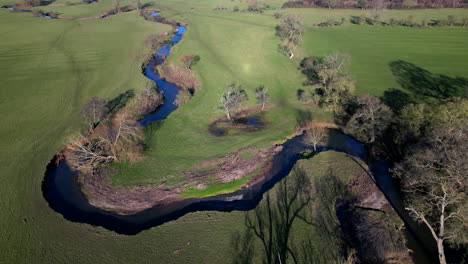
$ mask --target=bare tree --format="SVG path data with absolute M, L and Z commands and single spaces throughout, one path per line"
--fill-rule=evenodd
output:
M 141 125 L 133 119 L 130 118 L 130 114 L 125 111 L 121 111 L 116 115 L 112 131 L 112 144 L 117 144 L 120 142 L 136 142 L 142 139 L 142 129 Z
M 382 17 L 386 7 L 385 1 L 383 0 L 375 0 L 371 3 L 373 3 L 371 13 L 372 18 L 375 20 L 377 20 Z
M 121 0 L 113 0 L 113 6 L 115 11 L 119 14 L 121 11 Z
M 307 130 L 306 135 L 306 139 L 307 141 L 312 143 L 315 152 L 316 150 L 317 152 L 317 145 L 323 142 L 323 141 L 327 136 L 327 132 L 326 128 L 315 125 L 313 125 Z
M 181 57 L 180 60 L 183 64 L 186 69 L 191 69 L 192 65 L 193 66 L 200 61 L 200 56 L 196 55 L 185 55 Z
M 387 128 L 389 126 L 393 116 L 391 109 L 389 107 L 382 103 L 380 99 L 372 96 L 364 96 L 358 97 L 357 102 L 358 108 L 346 125 L 345 132 L 351 134 L 361 141 L 368 143 L 373 143 Z
M 220 100 L 220 107 L 225 113 L 228 120 L 231 120 L 231 116 L 232 112 L 233 111 L 237 110 L 245 99 L 245 94 L 244 90 L 242 90 L 240 86 L 238 86 L 234 83 L 229 86 L 224 92 Z
M 181 106 L 185 104 L 190 101 L 190 100 L 192 96 L 190 92 L 186 90 L 181 90 L 178 94 L 174 103 L 176 105 L 180 107 Z
M 336 113 L 340 110 L 342 105 L 346 102 L 354 88 L 354 81 L 347 72 L 347 67 L 349 64 L 349 55 L 338 53 L 332 53 L 322 58 L 318 57 L 313 57 L 305 58 L 301 63 L 301 69 L 303 73 L 307 75 L 311 85 L 315 88 L 315 95 L 317 95 L 319 105 L 329 108 Z
M 139 108 L 141 113 L 148 113 L 154 111 L 159 104 L 160 103 L 162 103 L 162 96 L 159 92 L 157 87 L 154 82 L 147 82 L 147 83 L 143 92 L 138 95 L 139 99 L 144 102 L 142 103 L 137 103 L 139 104 Z
M 248 5 L 248 11 L 252 12 L 256 12 L 260 13 L 264 11 L 268 6 L 265 1 L 266 0 L 249 0 Z
M 258 104 L 259 104 L 263 107 L 261 109 L 263 110 L 265 106 L 265 105 L 269 100 L 268 89 L 262 85 L 258 87 L 257 86 L 255 93 L 256 91 L 256 97 Z
M 302 40 L 301 35 L 304 30 L 303 20 L 301 16 L 297 14 L 288 15 L 282 19 L 277 27 L 277 35 L 281 37 L 285 42 L 282 47 L 283 52 L 287 53 L 291 59 L 294 55 L 294 51 L 297 46 Z
M 324 6 L 325 7 L 329 7 L 327 8 L 332 9 L 334 8 L 339 4 L 339 0 L 322 0 L 321 2 Z
M 88 123 L 90 130 L 94 129 L 105 116 L 106 111 L 106 107 L 107 101 L 101 98 L 95 96 L 83 106 L 80 113 L 83 118 Z
M 419 144 L 415 146 L 414 152 L 406 157 L 401 163 L 397 164 L 394 170 L 394 174 L 401 179 L 406 196 L 406 208 L 415 219 L 423 223 L 430 231 L 437 245 L 440 264 L 446 264 L 444 248 L 444 242 L 466 241 L 467 228 L 468 218 L 467 205 L 468 201 L 466 191 L 468 187 L 468 140 L 466 125 L 462 128 L 452 128 L 448 127 L 435 129 L 425 136 Z
M 142 4 L 141 0 L 134 0 L 136 7 L 139 12 L 140 8 L 141 10 Z
M 87 138 L 80 134 L 76 134 L 69 139 L 69 143 L 68 147 L 70 151 L 69 152 L 66 157 L 67 162 L 73 169 L 81 171 L 90 171 L 95 168 L 101 164 L 112 162 L 116 157 L 109 154 L 108 146 L 106 141 L 100 138 L 95 138 L 91 139 Z

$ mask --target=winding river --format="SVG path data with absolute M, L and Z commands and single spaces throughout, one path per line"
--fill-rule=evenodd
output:
M 227 212 L 235 210 L 245 211 L 254 209 L 262 198 L 264 193 L 271 189 L 275 184 L 288 175 L 299 158 L 299 153 L 312 148 L 304 143 L 302 135 L 286 141 L 283 149 L 274 159 L 274 167 L 264 181 L 229 194 L 205 198 L 194 198 L 186 199 L 162 206 L 157 206 L 133 215 L 125 216 L 91 206 L 81 190 L 77 180 L 77 175 L 62 161 L 57 166 L 54 158 L 48 166 L 42 186 L 43 196 L 53 210 L 63 215 L 68 220 L 103 227 L 121 234 L 134 235 L 142 231 L 176 219 L 190 212 L 203 211 L 223 211 Z M 180 88 L 174 84 L 167 82 L 154 70 L 155 66 L 163 63 L 166 57 L 170 55 L 172 47 L 180 42 L 187 28 L 179 25 L 171 44 L 159 49 L 145 69 L 145 75 L 156 83 L 165 96 L 165 103 L 155 112 L 146 116 L 140 121 L 142 125 L 147 126 L 153 122 L 167 118 L 177 107 L 174 103 Z M 390 165 L 382 161 L 378 161 L 368 164 L 378 186 L 396 210 L 408 225 L 408 218 L 403 208 L 398 187 L 388 172 Z M 357 159 L 366 160 L 368 155 L 364 146 L 354 139 L 336 130 L 330 130 L 331 139 L 327 145 L 318 147 L 318 152 L 332 150 L 345 153 Z M 418 254 L 425 256 L 424 251 L 417 240 L 409 233 L 410 247 Z M 408 230 L 415 229 L 410 225 Z M 428 262 L 416 261 L 420 263 L 430 263 Z

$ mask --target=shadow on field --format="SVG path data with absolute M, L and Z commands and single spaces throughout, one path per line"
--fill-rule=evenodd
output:
M 456 96 L 459 97 L 464 97 L 468 88 L 468 79 L 461 77 L 452 77 L 445 75 L 432 73 L 429 71 L 415 65 L 415 64 L 401 60 L 389 62 L 390 69 L 396 80 L 406 91 L 410 92 L 410 94 L 394 89 L 390 90 L 384 94 L 383 101 L 396 110 L 400 109 L 405 105 L 414 101 L 418 101 L 426 103 L 430 103 Z
M 311 111 L 307 110 L 296 109 L 296 121 L 297 125 L 303 125 L 311 121 L 312 121 L 312 115 Z
M 263 252 L 262 258 L 264 263 L 285 263 L 289 259 L 298 264 L 297 251 L 293 250 L 293 244 L 290 238 L 293 225 L 296 220 L 301 220 L 308 224 L 312 224 L 308 219 L 310 214 L 308 209 L 312 198 L 309 178 L 303 170 L 294 168 L 294 172 L 289 176 L 283 179 L 273 193 L 268 193 L 258 206 L 252 211 L 245 213 L 245 227 L 244 234 L 237 233 L 232 236 L 231 244 L 234 251 L 233 256 L 232 263 L 252 263 L 254 249 L 252 240 L 256 239 L 261 242 L 262 248 L 259 252 Z
M 390 89 L 385 91 L 383 96 L 382 99 L 383 102 L 394 110 L 399 111 L 407 105 L 410 104 L 415 103 L 415 101 L 410 94 L 407 93 L 401 90 L 393 88 Z
M 325 176 L 314 179 L 314 208 L 313 219 L 315 228 L 313 232 L 306 232 L 305 238 L 301 248 L 302 255 L 299 263 L 309 263 L 313 264 L 332 263 L 343 263 L 343 256 L 349 255 L 350 247 L 345 237 L 344 231 L 349 230 L 343 230 L 340 221 L 343 217 L 343 213 L 336 208 L 341 208 L 342 200 L 351 200 L 351 194 L 347 189 L 344 183 L 335 173 L 330 167 Z
M 134 90 L 128 90 L 120 94 L 115 98 L 111 100 L 106 104 L 107 114 L 112 115 L 116 113 L 119 110 L 126 106 L 127 103 L 133 98 L 134 98 L 135 94 Z

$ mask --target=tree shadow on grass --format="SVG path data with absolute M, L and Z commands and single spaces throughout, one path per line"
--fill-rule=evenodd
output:
M 235 234 L 232 242 L 234 253 L 232 263 L 251 263 L 253 256 L 253 247 L 252 240 L 255 239 L 261 242 L 262 248 L 262 263 L 275 263 L 275 264 L 291 262 L 298 263 L 298 259 L 297 254 L 292 247 L 290 239 L 293 225 L 296 221 L 301 220 L 308 224 L 310 224 L 307 210 L 312 198 L 309 187 L 310 183 L 309 179 L 304 171 L 300 169 L 295 169 L 293 173 L 281 181 L 273 193 L 268 193 L 258 206 L 252 211 L 245 213 L 245 235 Z M 244 256 L 246 251 L 248 256 Z
M 311 111 L 307 110 L 296 109 L 296 122 L 298 126 L 303 125 L 311 121 L 312 119 L 312 115 Z
M 106 105 L 107 113 L 108 115 L 112 115 L 114 114 L 121 109 L 126 106 L 126 105 L 130 100 L 134 98 L 135 94 L 134 90 L 128 90 L 120 94 L 115 98 L 109 101 Z
M 416 64 L 401 60 L 390 62 L 389 67 L 400 86 L 412 94 L 408 94 L 404 92 L 396 92 L 396 89 L 393 89 L 384 94 L 383 101 L 392 106 L 400 109 L 406 104 L 416 101 L 427 103 L 432 103 L 452 97 L 463 97 L 468 89 L 468 79 L 461 77 L 452 77 L 441 74 L 436 74 L 415 65 Z
M 396 112 L 398 112 L 407 105 L 409 104 L 416 103 L 416 102 L 411 95 L 401 90 L 393 88 L 390 89 L 386 91 L 385 91 L 383 96 L 381 97 L 382 101 Z

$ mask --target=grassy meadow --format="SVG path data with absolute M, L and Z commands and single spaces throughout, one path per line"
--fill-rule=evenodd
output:
M 290 60 L 278 52 L 279 41 L 274 29 L 278 21 L 267 12 L 263 14 L 239 13 L 233 12 L 194 10 L 188 5 L 176 11 L 163 11 L 161 15 L 189 24 L 189 29 L 182 42 L 175 47 L 173 55 L 168 58 L 170 62 L 177 63 L 180 56 L 188 54 L 200 55 L 202 61 L 194 67 L 202 84 L 191 101 L 173 113 L 169 119 L 154 125 L 148 129 L 148 157 L 139 163 L 127 164 L 119 164 L 120 173 L 112 177 L 114 184 L 155 184 L 166 182 L 177 185 L 177 181 L 184 182 L 183 178 L 178 176 L 182 172 L 190 170 L 205 160 L 212 159 L 225 155 L 247 146 L 265 147 L 282 140 L 289 135 L 296 124 L 299 111 L 305 110 L 304 106 L 297 103 L 296 92 L 302 85 L 304 78 L 297 70 L 298 60 Z M 399 27 L 344 26 L 329 28 L 306 28 L 303 38 L 303 56 L 322 56 L 334 51 L 350 53 L 351 61 L 350 71 L 357 81 L 357 94 L 367 93 L 379 96 L 391 88 L 401 89 L 390 69 L 389 63 L 398 60 L 404 60 L 437 74 L 446 74 L 452 77 L 468 77 L 467 58 L 468 28 L 438 28 L 418 29 Z M 271 126 L 262 131 L 217 137 L 210 134 L 207 127 L 214 119 L 223 115 L 217 108 L 220 96 L 225 88 L 232 82 L 236 82 L 247 90 L 250 107 L 255 101 L 254 88 L 260 85 L 267 87 L 271 96 L 271 109 L 265 114 Z M 331 116 L 311 107 L 313 119 L 327 119 Z M 317 9 L 304 9 L 303 13 L 309 11 L 311 17 L 317 13 Z M 459 10 L 442 10 L 444 17 L 452 11 L 460 14 Z M 387 11 L 391 14 L 400 14 L 404 11 Z M 340 16 L 343 10 L 327 10 L 336 12 Z M 232 189 L 230 184 L 224 191 L 220 189 L 220 193 Z M 165 2 L 166 7 L 172 2 Z M 425 15 L 427 10 L 421 10 Z
M 381 96 L 387 90 L 394 88 L 399 89 L 403 88 L 396 81 L 396 76 L 392 73 L 391 62 L 400 60 L 414 64 L 414 69 L 408 69 L 417 72 L 421 68 L 433 74 L 442 74 L 451 77 L 468 77 L 468 69 L 467 65 L 468 57 L 468 28 L 433 28 L 419 29 L 403 27 L 343 26 L 345 27 L 321 28 L 308 28 L 304 35 L 304 53 L 309 56 L 323 56 L 336 51 L 349 54 L 351 59 L 350 72 L 356 80 L 357 93 Z M 402 89 L 409 93 L 413 92 Z
M 66 137 L 84 126 L 79 116 L 79 110 L 90 97 L 97 96 L 110 99 L 129 89 L 142 90 L 147 80 L 141 73 L 141 64 L 151 51 L 145 42 L 148 36 L 173 30 L 167 26 L 144 21 L 134 12 L 103 20 L 69 21 L 37 18 L 28 13 L 14 13 L 1 8 L 0 17 L 2 40 L 0 44 L 0 111 L 3 115 L 0 119 L 0 161 L 2 165 L 0 172 L 0 207 L 3 211 L 0 217 L 0 263 L 19 263 L 34 260 L 43 262 L 55 258 L 47 247 L 54 248 L 49 242 L 63 232 L 78 235 L 83 231 L 69 230 L 80 226 L 66 221 L 51 210 L 42 198 L 41 186 L 46 166 L 55 153 L 63 148 Z M 74 240 L 69 237 L 60 242 L 68 240 L 72 245 Z
M 232 259 L 231 236 L 244 229 L 244 212 L 197 212 L 133 236 L 122 236 L 98 227 L 69 222 L 49 208 L 42 196 L 41 185 L 47 163 L 65 145 L 65 137 L 85 126 L 79 118 L 79 109 L 92 95 L 110 99 L 129 89 L 142 90 L 147 79 L 141 74 L 141 64 L 150 52 L 144 41 L 149 35 L 172 31 L 170 27 L 145 21 L 134 12 L 122 14 L 101 20 L 53 20 L 36 18 L 29 14 L 0 9 L 0 31 L 3 37 L 0 43 L 0 124 L 0 209 L 0 263 L 215 263 Z M 183 41 L 175 47 L 170 62 L 177 62 L 179 57 L 188 54 L 200 55 L 201 61 L 194 68 L 202 84 L 191 101 L 176 111 L 166 120 L 148 129 L 148 157 L 139 163 L 118 165 L 122 172 L 112 178 L 115 184 L 155 184 L 192 168 L 203 161 L 219 157 L 247 146 L 266 147 L 290 135 L 295 125 L 298 111 L 307 109 L 296 101 L 295 93 L 304 79 L 297 69 L 298 62 L 279 54 L 277 47 L 279 43 L 274 30 L 278 21 L 271 16 L 273 9 L 261 14 L 210 11 L 218 5 L 245 7 L 245 1 L 184 0 L 152 1 L 152 7 L 163 9 L 162 15 L 191 25 Z M 468 29 L 456 28 L 413 29 L 403 28 L 373 28 L 365 26 L 347 26 L 336 28 L 307 28 L 304 34 L 303 53 L 307 55 L 322 55 L 337 50 L 350 53 L 352 59 L 351 72 L 357 80 L 357 93 L 382 94 L 385 89 L 399 88 L 387 66 L 389 62 L 402 59 L 435 73 L 468 77 Z M 259 132 L 216 137 L 208 133 L 208 124 L 223 113 L 216 110 L 221 92 L 232 82 L 237 82 L 247 90 L 250 107 L 255 101 L 253 90 L 260 85 L 267 87 L 271 96 L 271 109 L 266 113 L 270 126 Z M 315 171 L 319 175 L 329 166 L 339 169 L 343 178 L 358 167 L 342 154 L 324 154 L 306 161 L 308 172 Z M 63 16 L 90 16 L 100 14 L 110 8 L 112 0 L 104 0 L 97 4 L 40 8 L 58 11 Z M 351 11 L 316 9 L 299 10 L 310 23 L 322 22 L 317 13 L 338 18 Z M 439 10 L 414 10 L 415 17 L 433 16 Z M 311 108 L 313 119 L 328 119 L 331 115 Z M 441 10 L 443 19 L 451 12 L 466 14 L 467 10 Z M 271 9 L 281 6 L 282 0 L 270 3 Z

